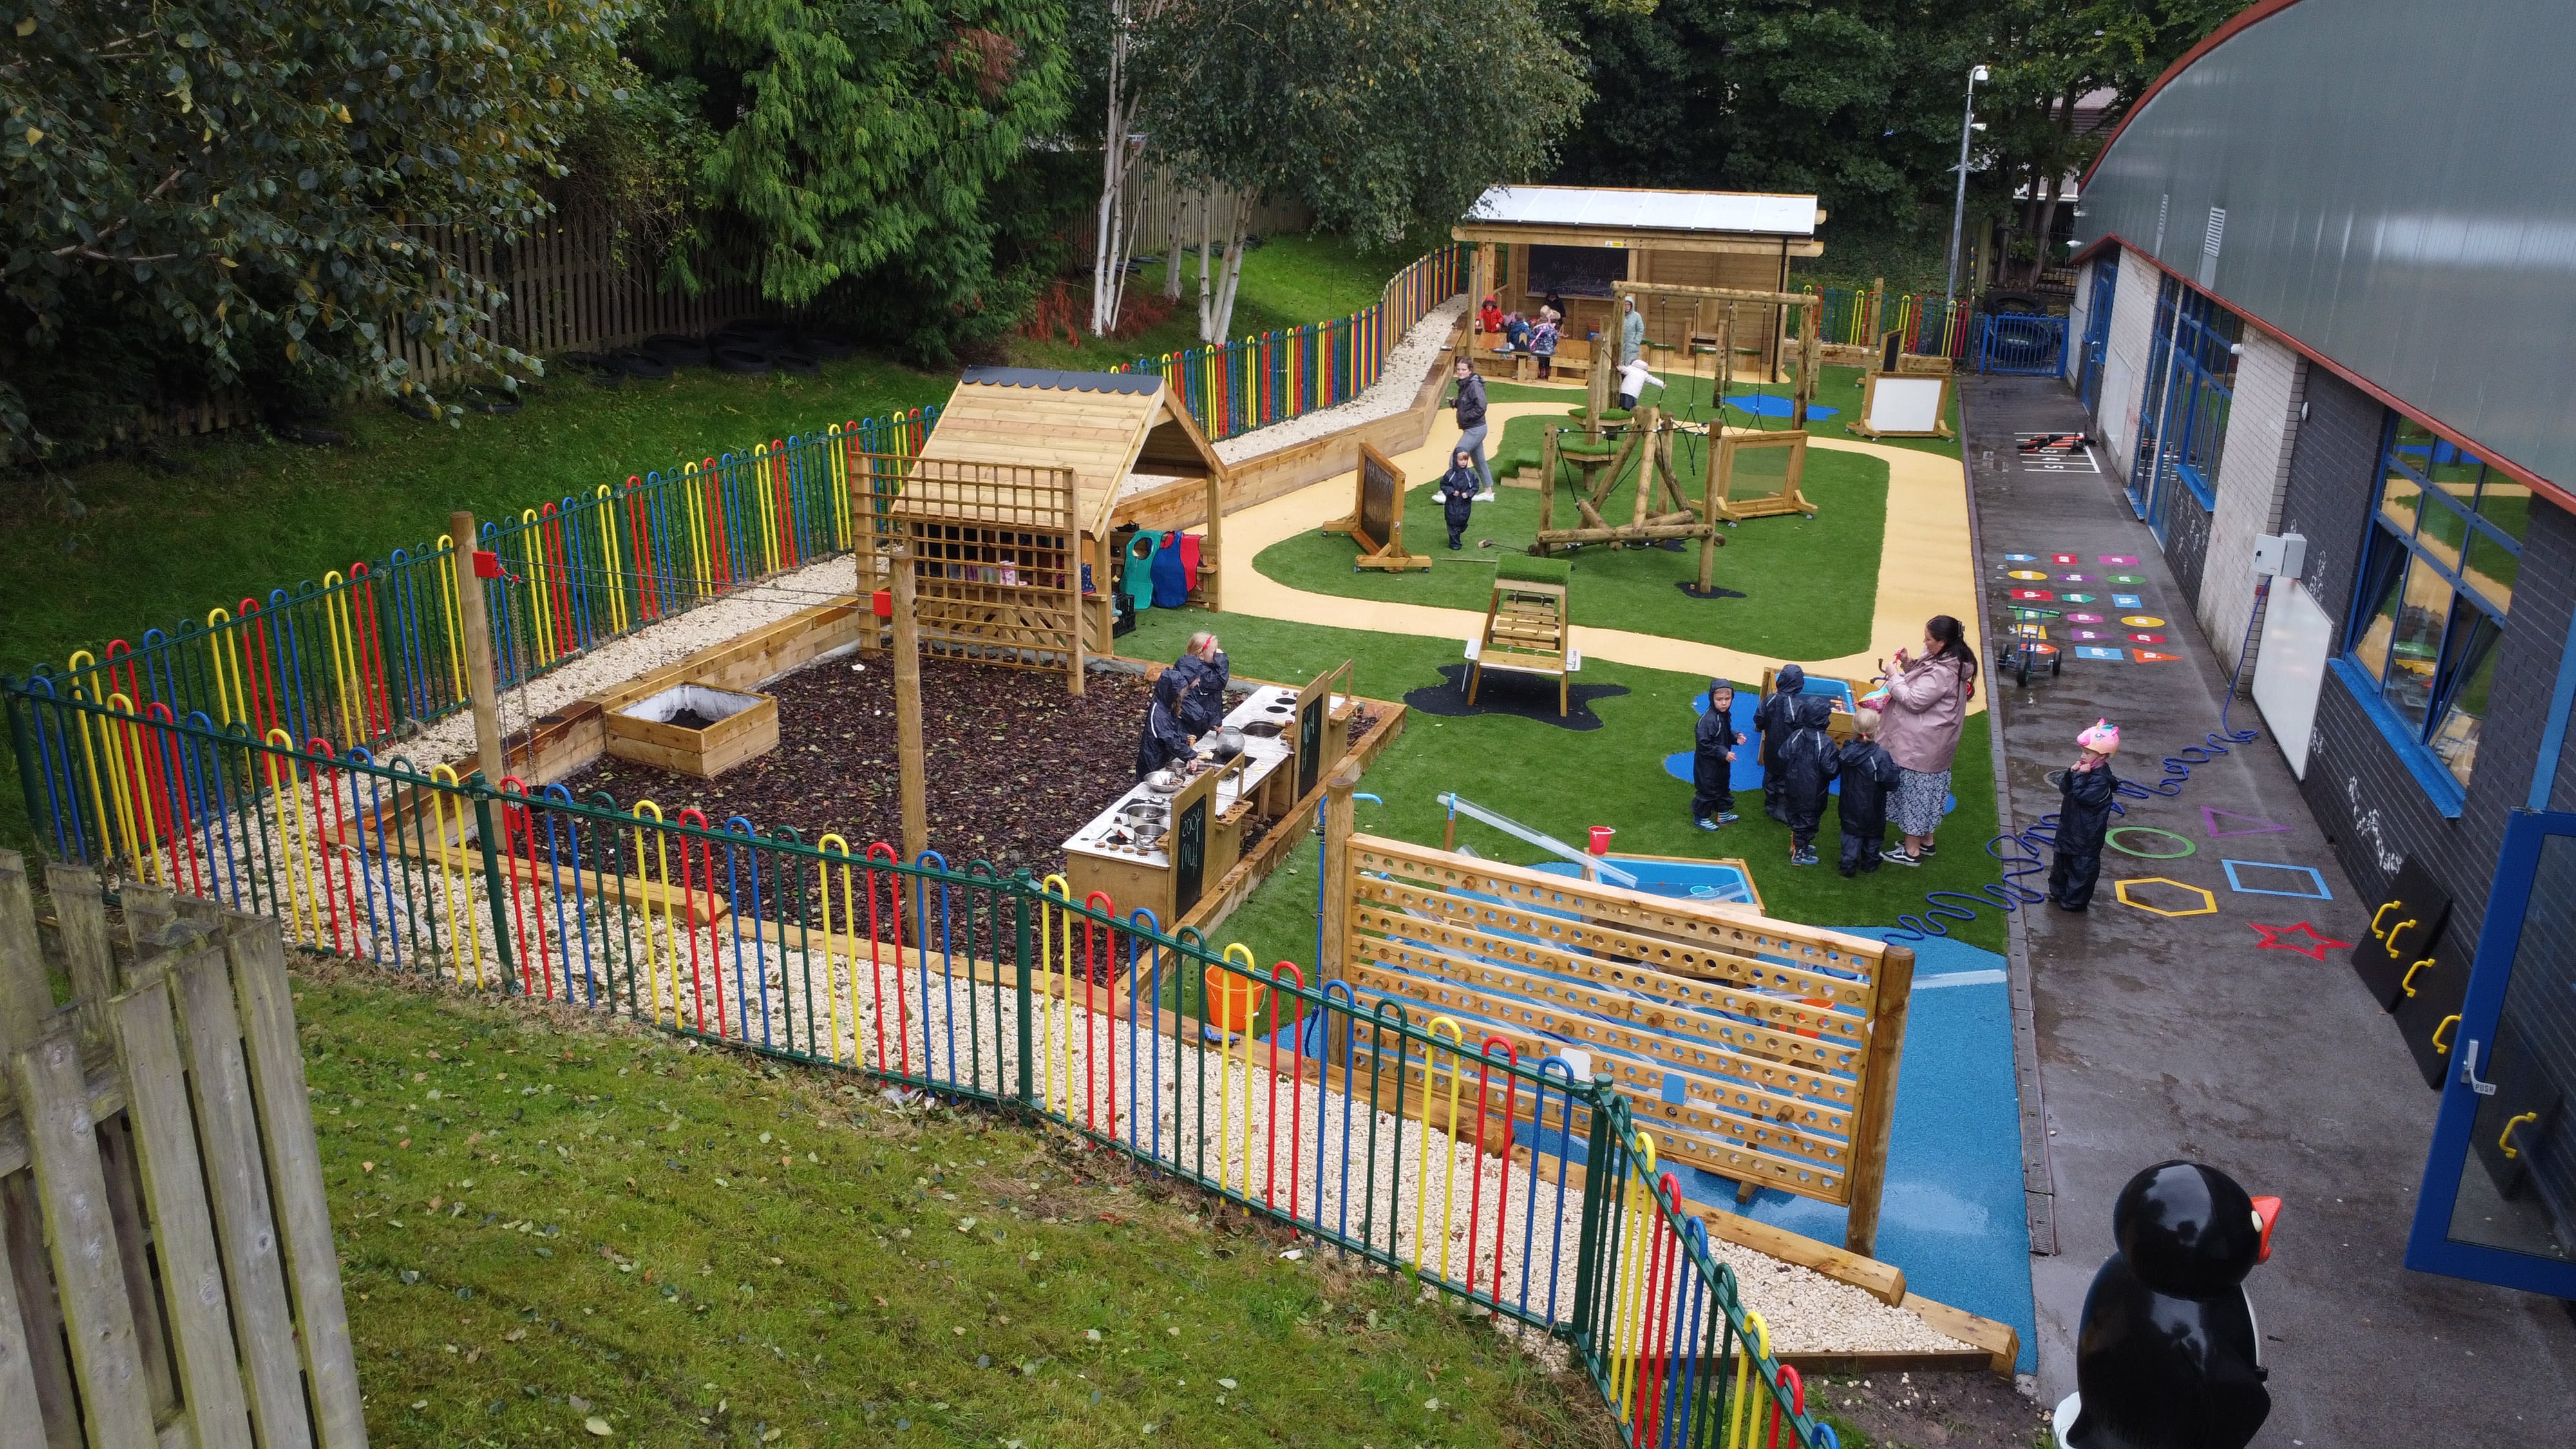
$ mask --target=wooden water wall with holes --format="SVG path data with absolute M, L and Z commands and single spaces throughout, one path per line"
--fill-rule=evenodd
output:
M 45 875 L 52 915 L 40 922 L 22 858 L 0 851 L 0 1051 L 7 1057 L 0 1120 L 0 1449 L 248 1449 L 254 1445 L 357 1449 L 367 1436 L 278 925 L 132 884 L 123 889 L 121 930 L 113 930 L 95 871 L 56 864 Z
M 1364 1005 L 1392 1001 L 1418 1023 L 1430 1015 L 1457 1019 L 1467 1052 L 1496 1037 L 1528 1063 L 1582 1049 L 1630 1103 L 1638 1126 L 1654 1133 L 1659 1159 L 1850 1208 L 1847 1247 L 1872 1253 L 1914 962 L 1910 948 L 1762 917 L 1740 908 L 1658 896 L 1377 837 L 1355 834 L 1343 858 L 1348 925 L 1334 963 Z M 1439 1062 L 1414 1059 L 1407 1070 L 1416 1085 L 1438 1085 Z

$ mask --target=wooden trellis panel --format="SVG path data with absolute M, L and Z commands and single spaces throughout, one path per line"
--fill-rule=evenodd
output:
M 914 572 L 916 616 L 925 653 L 962 660 L 1081 674 L 1080 553 L 1072 471 L 1062 468 L 915 458 L 889 510 L 909 549 Z

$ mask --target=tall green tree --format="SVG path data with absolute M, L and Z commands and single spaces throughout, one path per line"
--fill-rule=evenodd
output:
M 1007 253 L 1011 219 L 995 207 L 995 186 L 1024 162 L 1030 142 L 1062 124 L 1074 79 L 1065 48 L 1065 0 L 674 0 L 637 49 L 648 70 L 692 82 L 715 139 L 700 169 L 698 195 L 712 215 L 702 245 L 681 258 L 684 284 L 724 275 L 748 276 L 774 302 L 839 310 L 877 335 L 933 357 L 994 336 L 1011 326 L 1045 269 Z
M 10 460 L 99 439 L 162 387 L 229 383 L 250 375 L 286 392 L 417 389 L 396 342 L 406 339 L 441 362 L 480 362 L 506 374 L 532 363 L 481 330 L 499 296 L 433 243 L 434 228 L 505 242 L 544 216 L 552 152 L 591 98 L 583 79 L 609 69 L 628 0 L 82 0 L 0 0 L 0 359 L 0 426 Z
M 1394 246 L 1436 243 L 1489 185 L 1544 175 L 1584 96 L 1577 58 L 1534 0 L 1176 0 L 1139 48 L 1144 124 L 1160 154 L 1185 173 L 1250 196 L 1293 197 L 1307 205 L 1319 227 Z M 1225 336 L 1243 249 L 1241 209 L 1204 337 Z

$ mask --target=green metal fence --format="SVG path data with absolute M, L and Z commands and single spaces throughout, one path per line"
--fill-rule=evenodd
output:
M 296 944 L 485 991 L 618 1013 L 691 1037 L 1037 1115 L 1393 1272 L 1406 1273 L 1575 1352 L 1634 1446 L 1831 1445 L 1833 1433 L 1803 1412 L 1803 1387 L 1749 1311 L 1607 1076 L 1578 1082 L 1562 1058 L 1523 1062 L 1502 1039 L 1468 1042 L 1458 1025 L 1211 941 L 1095 895 L 1073 901 L 1061 881 L 844 840 L 614 801 L 433 770 L 216 723 L 200 711 L 183 720 L 0 676 L 29 807 L 73 857 L 278 920 Z

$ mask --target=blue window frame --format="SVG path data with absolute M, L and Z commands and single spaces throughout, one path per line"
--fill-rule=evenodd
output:
M 2215 490 L 2232 396 L 2241 320 L 2207 296 L 2169 276 L 2162 278 L 2129 493 L 2130 500 L 2163 543 L 2175 496 L 2185 490 L 2204 512 L 2215 511 Z
M 2384 433 L 2380 489 L 2367 531 L 2342 668 L 2345 678 L 2439 803 L 2454 812 L 2472 775 L 2502 637 L 2507 625 L 2531 506 L 2530 490 L 2412 419 L 2391 412 Z

